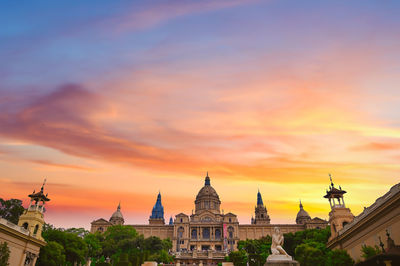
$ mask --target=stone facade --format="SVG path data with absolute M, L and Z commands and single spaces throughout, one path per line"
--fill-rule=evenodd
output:
M 258 239 L 267 235 L 272 236 L 273 228 L 277 225 L 270 224 L 270 219 L 265 206 L 260 191 L 257 195 L 257 204 L 255 208 L 255 218 L 252 219 L 251 224 L 239 224 L 238 220 L 236 215 L 230 212 L 224 213 L 220 211 L 221 202 L 219 196 L 216 191 L 211 185 L 210 177 L 206 174 L 204 185 L 198 193 L 195 200 L 195 211 L 190 215 L 182 213 L 177 214 L 171 223 L 167 224 L 164 223 L 164 210 L 161 200 L 161 194 L 158 195 L 156 203 L 153 208 L 148 225 L 131 225 L 141 234 L 145 237 L 154 236 L 160 237 L 161 239 L 170 238 L 173 244 L 172 252 L 174 253 L 178 261 L 185 262 L 197 262 L 201 261 L 205 263 L 222 261 L 228 252 L 237 248 L 237 241 L 249 239 Z M 302 204 L 299 211 L 298 217 L 302 217 L 301 222 L 294 224 L 279 224 L 282 233 L 286 233 L 315 228 L 324 228 L 328 225 L 327 221 L 317 218 L 312 219 L 304 210 Z M 100 219 L 96 220 L 91 223 L 91 232 L 99 231 L 103 232 L 110 226 L 114 224 L 111 220 Z M 303 217 L 305 212 L 308 217 Z
M 349 214 L 351 211 L 344 206 L 340 207 L 334 212 L 330 212 L 331 229 L 334 235 L 327 244 L 330 249 L 345 249 L 355 261 L 361 260 L 361 249 L 362 245 L 366 245 L 371 246 L 380 245 L 380 241 L 385 242 L 388 233 L 395 243 L 400 243 L 400 183 L 393 186 L 386 194 L 379 198 L 370 206 L 364 209 L 362 213 L 355 217 Z
M 35 191 L 29 195 L 31 199 L 28 209 L 20 216 L 18 226 L 0 217 L 0 243 L 6 242 L 10 251 L 9 265 L 15 266 L 30 265 L 35 265 L 37 259 L 39 255 L 40 248 L 46 245 L 46 244 L 41 235 L 44 222 L 44 217 L 43 215 L 45 202 L 51 200 L 43 193 L 44 184 L 39 192 L 35 193 Z

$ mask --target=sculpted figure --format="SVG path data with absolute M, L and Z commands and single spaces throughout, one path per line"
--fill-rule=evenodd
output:
M 272 236 L 272 240 L 271 249 L 272 255 L 285 255 L 289 257 L 290 257 L 282 247 L 283 243 L 284 243 L 284 239 L 283 235 L 278 227 L 274 227 L 274 232 Z

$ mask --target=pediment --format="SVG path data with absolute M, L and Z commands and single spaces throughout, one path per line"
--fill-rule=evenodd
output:
M 93 225 L 98 225 L 111 224 L 110 222 L 102 218 L 101 218 L 97 220 L 96 220 L 91 223 Z
M 327 223 L 327 221 L 317 217 L 316 217 L 312 219 L 311 218 L 311 222 L 320 223 Z

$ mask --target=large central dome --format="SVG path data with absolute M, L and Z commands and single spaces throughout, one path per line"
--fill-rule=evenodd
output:
M 212 187 L 210 183 L 210 179 L 207 172 L 207 176 L 205 178 L 205 184 L 200 190 L 196 197 L 195 204 L 195 213 L 197 214 L 200 212 L 205 210 L 210 211 L 214 213 L 220 213 L 220 203 L 221 203 L 218 195 L 214 188 Z

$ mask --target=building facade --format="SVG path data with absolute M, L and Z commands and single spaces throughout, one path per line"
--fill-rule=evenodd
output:
M 36 193 L 34 192 L 28 196 L 31 198 L 29 206 L 19 218 L 18 226 L 4 219 L 0 218 L 0 243 L 6 242 L 10 251 L 10 255 L 8 263 L 13 266 L 31 265 L 34 266 L 39 255 L 40 250 L 46 243 L 41 235 L 44 222 L 44 207 L 46 202 L 50 200 L 43 192 L 44 186 L 44 182 L 40 191 Z
M 398 245 L 400 242 L 400 183 L 395 185 L 385 194 L 374 202 L 371 206 L 364 208 L 363 212 L 355 217 L 345 205 L 343 200 L 343 196 L 346 192 L 342 190 L 339 185 L 339 189 L 335 188 L 331 180 L 331 185 L 324 198 L 328 198 L 331 206 L 331 211 L 329 214 L 329 220 L 331 228 L 331 237 L 328 242 L 327 247 L 333 249 L 345 249 L 355 261 L 361 260 L 361 250 L 363 245 L 372 246 L 379 246 L 383 244 L 385 249 L 389 248 L 386 243 L 385 239 L 392 239 Z
M 141 234 L 145 237 L 156 236 L 162 239 L 168 238 L 172 239 L 173 247 L 172 251 L 178 260 L 189 262 L 193 262 L 201 260 L 205 262 L 218 261 L 222 261 L 228 252 L 236 249 L 236 244 L 238 240 L 254 239 L 258 239 L 267 235 L 271 236 L 274 228 L 277 224 L 270 224 L 270 218 L 260 192 L 257 193 L 257 203 L 255 209 L 255 218 L 251 218 L 251 224 L 239 224 L 238 220 L 236 215 L 230 212 L 224 214 L 220 209 L 221 201 L 216 191 L 211 185 L 211 180 L 207 173 L 203 186 L 198 193 L 194 201 L 195 207 L 195 211 L 190 215 L 182 213 L 177 214 L 174 220 L 170 219 L 169 225 L 164 223 L 164 210 L 161 199 L 161 194 L 159 193 L 147 225 L 131 225 Z M 278 225 L 283 233 L 294 232 L 314 228 L 325 228 L 328 222 L 319 218 L 311 218 L 300 203 L 300 209 L 295 224 L 280 224 Z M 103 232 L 110 226 L 116 224 L 113 219 L 115 212 L 108 221 L 102 218 L 91 222 L 91 232 L 99 231 Z M 119 206 L 117 210 L 117 215 L 122 217 Z

